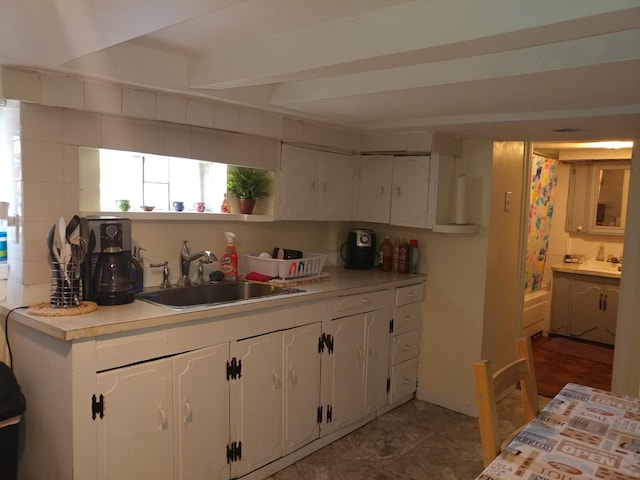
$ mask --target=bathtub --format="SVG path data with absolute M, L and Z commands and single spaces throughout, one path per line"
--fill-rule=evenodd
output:
M 550 321 L 550 307 L 551 291 L 542 289 L 528 294 L 524 296 L 524 300 L 521 327 L 522 335 L 527 337 L 540 332 L 546 335 L 548 333 Z

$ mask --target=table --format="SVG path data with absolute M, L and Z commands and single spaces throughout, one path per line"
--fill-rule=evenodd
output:
M 515 479 L 520 480 L 563 480 L 586 479 L 621 480 L 640 480 L 640 399 L 580 385 L 569 383 L 543 408 L 533 421 L 529 423 L 475 480 Z

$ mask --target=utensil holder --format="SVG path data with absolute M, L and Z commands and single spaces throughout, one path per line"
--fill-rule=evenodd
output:
M 50 308 L 70 308 L 79 306 L 81 304 L 80 297 L 80 265 L 76 262 L 70 262 L 66 264 L 58 262 L 52 262 L 52 272 L 50 294 Z

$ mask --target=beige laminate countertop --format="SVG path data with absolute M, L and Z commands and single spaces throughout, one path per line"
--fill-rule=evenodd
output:
M 617 267 L 614 263 L 609 265 L 610 268 L 592 268 L 587 264 L 564 263 L 552 265 L 552 271 L 553 271 L 583 275 L 603 277 L 609 278 L 620 279 L 622 273 L 617 270 Z
M 348 270 L 341 267 L 327 267 L 324 271 L 329 273 L 329 280 L 297 286 L 305 292 L 206 307 L 195 307 L 179 311 L 173 310 L 138 300 L 130 304 L 114 306 L 101 306 L 95 311 L 84 315 L 52 317 L 38 316 L 27 314 L 25 310 L 14 311 L 15 320 L 34 329 L 56 338 L 66 341 L 146 328 L 173 324 L 207 318 L 224 317 L 230 315 L 270 308 L 326 299 L 343 295 L 371 292 L 381 288 L 406 286 L 427 280 L 425 274 L 399 274 L 395 272 L 381 272 L 377 269 L 363 270 Z

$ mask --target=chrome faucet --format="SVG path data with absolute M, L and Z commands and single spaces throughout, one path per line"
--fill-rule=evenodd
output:
M 218 258 L 211 251 L 205 250 L 191 254 L 187 244 L 188 240 L 184 240 L 180 253 L 180 278 L 177 283 L 178 286 L 187 286 L 191 284 L 191 281 L 189 275 L 191 262 L 202 257 L 206 257 L 206 260 L 203 260 L 203 263 L 211 263 L 218 260 Z

